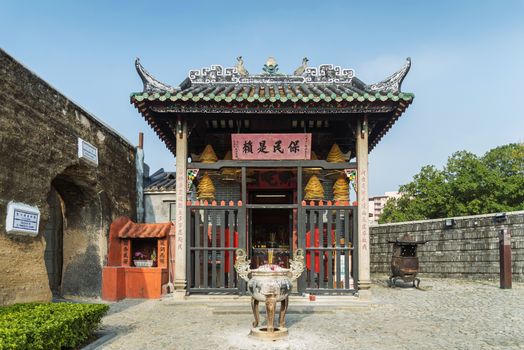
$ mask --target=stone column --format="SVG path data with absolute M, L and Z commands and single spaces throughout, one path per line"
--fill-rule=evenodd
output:
M 136 157 L 135 161 L 136 171 L 136 194 L 137 198 L 136 202 L 137 218 L 136 223 L 144 223 L 144 216 L 145 212 L 144 207 L 144 188 L 143 184 L 144 172 L 144 161 L 143 138 L 143 133 L 139 132 L 139 143 L 136 149 Z
M 359 239 L 358 246 L 358 261 L 359 289 L 364 290 L 369 289 L 371 285 L 370 276 L 370 267 L 369 222 L 368 197 L 368 130 L 367 117 L 365 116 L 357 122 L 356 143 L 356 154 L 358 171 L 357 172 L 357 185 L 358 215 L 358 235 Z
M 175 129 L 176 137 L 176 209 L 175 218 L 176 234 L 175 261 L 174 298 L 183 298 L 186 293 L 186 286 L 187 282 L 186 275 L 186 213 L 187 161 L 188 149 L 187 140 L 187 121 L 178 118 Z

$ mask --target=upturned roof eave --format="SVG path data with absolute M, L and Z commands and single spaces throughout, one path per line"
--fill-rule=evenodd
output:
M 387 124 L 374 135 L 370 135 L 369 148 L 370 153 L 374 148 L 387 133 L 399 118 L 403 115 L 405 111 L 413 101 L 414 97 L 414 94 L 410 94 L 411 98 L 405 101 L 401 101 L 396 104 L 396 108 L 390 112 L 391 116 Z M 161 129 L 157 122 L 155 117 L 150 113 L 146 104 L 141 105 L 135 101 L 134 105 L 139 111 L 148 124 L 149 124 L 161 140 L 165 143 L 167 148 L 171 151 L 172 154 L 176 156 L 176 145 Z M 276 108 L 275 110 L 275 114 L 280 114 Z

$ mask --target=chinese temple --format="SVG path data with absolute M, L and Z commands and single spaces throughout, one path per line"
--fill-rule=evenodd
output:
M 247 288 L 234 271 L 235 248 L 243 248 L 247 251 L 253 265 L 273 264 L 287 267 L 296 249 L 303 249 L 306 257 L 306 270 L 299 279 L 295 290 L 301 293 L 355 294 L 370 289 L 368 201 L 368 154 L 379 142 L 414 99 L 414 94 L 401 92 L 401 85 L 410 68 L 411 62 L 409 58 L 401 69 L 379 83 L 367 84 L 356 77 L 354 71 L 329 64 L 311 68 L 306 57 L 292 74 L 281 73 L 275 59 L 270 56 L 259 74 L 249 74 L 240 56 L 235 66 L 225 68 L 219 65 L 189 71 L 188 77 L 178 86 L 172 86 L 155 79 L 136 59 L 136 69 L 143 82 L 143 91 L 131 94 L 131 102 L 176 158 L 174 220 L 175 229 L 169 231 L 169 288 L 178 296 L 200 293 L 244 294 Z

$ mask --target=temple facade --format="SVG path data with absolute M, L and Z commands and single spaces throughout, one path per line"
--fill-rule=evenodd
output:
M 303 249 L 306 257 L 306 269 L 298 281 L 297 292 L 340 294 L 357 294 L 370 288 L 370 251 L 368 209 L 368 154 L 413 101 L 414 94 L 401 92 L 401 85 L 410 68 L 409 58 L 400 70 L 379 83 L 367 84 L 356 77 L 354 71 L 329 64 L 309 68 L 307 57 L 292 74 L 281 74 L 275 58 L 269 58 L 259 74 L 249 74 L 240 56 L 235 67 L 212 66 L 190 71 L 187 78 L 178 86 L 171 86 L 158 80 L 148 73 L 137 58 L 136 69 L 143 83 L 143 91 L 131 94 L 131 102 L 176 158 L 176 172 L 158 178 L 170 183 L 169 191 L 174 195 L 170 216 L 174 221 L 174 228 L 166 232 L 169 252 L 169 273 L 167 289 L 173 291 L 175 296 L 199 293 L 244 293 L 246 286 L 234 271 L 235 249 L 242 248 L 247 251 L 253 265 L 270 264 L 287 266 L 297 249 Z

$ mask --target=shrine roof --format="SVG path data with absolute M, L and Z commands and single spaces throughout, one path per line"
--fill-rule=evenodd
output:
M 163 238 L 167 236 L 172 228 L 171 222 L 163 223 L 135 223 L 129 220 L 118 232 L 118 238 Z
M 407 59 L 405 65 L 398 71 L 383 81 L 373 84 L 366 84 L 356 77 L 352 69 L 346 69 L 329 64 L 324 64 L 317 67 L 307 67 L 308 59 L 304 58 L 302 65 L 296 69 L 294 73 L 289 75 L 278 73 L 278 65 L 271 57 L 263 68 L 264 72 L 260 74 L 250 75 L 244 67 L 242 57 L 238 57 L 237 66 L 225 68 L 219 65 L 190 71 L 187 78 L 178 86 L 174 87 L 159 81 L 146 71 L 137 58 L 135 64 L 137 71 L 143 82 L 143 92 L 131 93 L 131 101 L 136 104 L 143 101 L 178 102 L 193 102 L 206 101 L 227 103 L 242 102 L 300 102 L 311 103 L 336 101 L 361 102 L 410 101 L 414 98 L 414 94 L 401 92 L 401 85 L 411 66 L 411 59 Z

